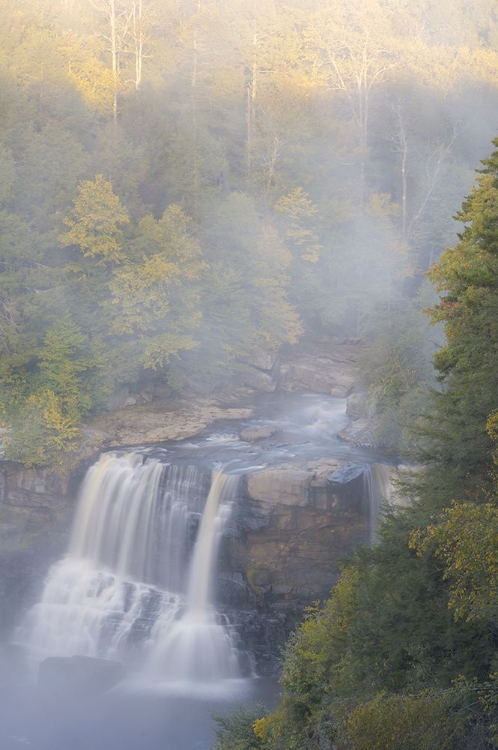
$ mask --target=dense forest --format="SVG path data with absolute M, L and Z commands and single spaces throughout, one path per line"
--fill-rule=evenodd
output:
M 420 312 L 434 301 L 424 274 L 454 237 L 453 215 L 473 180 L 472 169 L 489 148 L 498 98 L 498 22 L 494 0 L 454 3 L 395 0 L 308 2 L 196 0 L 5 0 L 0 10 L 0 174 L 0 368 L 2 420 L 9 430 L 7 454 L 28 464 L 43 464 L 78 440 L 79 425 L 124 384 L 165 383 L 176 390 L 200 383 L 231 381 L 248 352 L 296 344 L 305 332 L 360 338 L 369 342 L 365 365 L 369 412 L 382 416 L 378 440 L 388 450 L 409 449 L 413 442 L 406 429 L 420 411 L 437 335 Z
M 498 5 L 492 0 L 306 0 L 3 0 L 0 12 L 0 404 L 8 457 L 41 466 L 78 442 L 81 426 L 123 384 L 138 389 L 145 383 L 165 384 L 174 391 L 232 381 L 250 352 L 296 345 L 303 336 L 326 335 L 363 341 L 367 411 L 378 419 L 378 444 L 388 451 L 409 453 L 426 467 L 405 481 L 414 498 L 410 508 L 386 514 L 376 543 L 346 564 L 329 601 L 310 612 L 287 646 L 282 677 L 283 697 L 272 715 L 248 708 L 220 720 L 218 750 L 327 750 L 335 746 L 357 750 L 489 750 L 498 746 L 498 615 L 497 394 L 498 384 L 498 151 L 484 161 L 476 179 L 474 171 L 496 133 L 498 102 Z

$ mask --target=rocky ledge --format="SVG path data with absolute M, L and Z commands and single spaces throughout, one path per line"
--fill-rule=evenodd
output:
M 216 422 L 222 420 L 243 420 L 252 417 L 252 408 L 226 405 L 227 400 L 238 403 L 249 395 L 247 391 L 239 390 L 209 398 L 194 397 L 187 399 L 173 399 L 126 407 L 97 417 L 91 422 L 91 427 L 99 432 L 105 446 L 129 446 L 182 440 L 194 437 Z

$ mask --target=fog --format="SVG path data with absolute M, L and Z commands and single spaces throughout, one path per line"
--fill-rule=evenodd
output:
M 2 460 L 32 467 L 56 466 L 65 472 L 79 449 L 92 453 L 94 434 L 82 426 L 104 412 L 121 392 L 154 398 L 209 394 L 221 387 L 246 385 L 245 371 L 257 355 L 300 350 L 303 342 L 318 341 L 329 351 L 343 341 L 361 347 L 365 414 L 380 423 L 378 450 L 407 455 L 413 446 L 404 427 L 423 411 L 428 388 L 434 385 L 431 358 L 442 339 L 423 313 L 435 298 L 425 275 L 462 229 L 453 218 L 472 187 L 479 162 L 490 152 L 498 115 L 498 22 L 493 1 L 404 0 L 289 0 L 3 0 L 0 10 L 0 400 Z M 108 750 L 212 747 L 214 711 L 223 710 L 227 702 L 168 697 L 133 688 L 97 695 L 71 694 L 72 685 L 47 691 L 26 679 L 17 655 L 9 650 L 3 658 L 0 704 L 1 748 Z M 5 505 L 0 509 L 0 525 L 7 538 L 0 590 L 6 592 L 0 635 L 7 644 L 27 602 L 35 600 L 48 564 L 64 552 L 47 542 L 40 568 L 30 557 L 30 529 L 17 534 L 15 513 Z M 18 585 L 14 570 L 18 562 L 29 570 Z

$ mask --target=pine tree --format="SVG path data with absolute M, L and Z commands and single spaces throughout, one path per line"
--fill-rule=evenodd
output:
M 445 251 L 437 265 L 429 273 L 441 296 L 439 303 L 432 312 L 433 322 L 444 322 L 447 343 L 436 355 L 435 362 L 442 388 L 433 394 L 433 410 L 428 420 L 428 449 L 424 457 L 430 463 L 424 482 L 424 496 L 428 492 L 447 506 L 451 500 L 483 500 L 492 489 L 493 443 L 486 430 L 487 419 L 497 407 L 498 374 L 498 151 L 494 151 L 490 158 L 483 161 L 484 166 L 470 195 L 464 202 L 457 218 L 465 226 L 455 247 Z M 498 138 L 493 145 L 498 146 Z

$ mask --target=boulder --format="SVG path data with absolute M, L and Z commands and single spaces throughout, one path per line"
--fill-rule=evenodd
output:
M 363 475 L 365 472 L 365 465 L 353 463 L 348 463 L 336 470 L 327 477 L 328 482 L 333 484 L 344 485 L 349 483 Z
M 263 392 L 272 393 L 276 390 L 276 383 L 269 374 L 260 370 L 253 368 L 246 368 L 242 373 L 240 377 L 242 384 Z
M 348 442 L 358 447 L 367 448 L 372 448 L 375 443 L 374 436 L 375 438 L 376 425 L 372 420 L 366 419 L 359 419 L 346 427 L 337 434 L 338 438 L 346 442 Z
M 317 487 L 325 487 L 328 481 L 329 475 L 337 471 L 341 465 L 340 461 L 336 459 L 326 458 L 319 459 L 315 459 L 308 462 L 307 466 L 308 470 L 311 474 L 311 485 Z
M 240 432 L 240 438 L 244 441 L 251 442 L 270 438 L 277 433 L 277 429 L 270 425 L 263 425 L 245 429 Z
M 314 357 L 310 355 L 303 355 L 294 361 L 282 364 L 280 371 L 280 386 L 285 390 L 303 390 L 326 394 L 341 398 L 347 397 L 354 385 L 354 376 L 351 369 L 331 359 L 322 357 Z
M 276 365 L 278 357 L 278 352 L 260 348 L 254 350 L 249 354 L 241 358 L 241 361 L 246 363 L 253 367 L 263 371 L 270 372 Z

